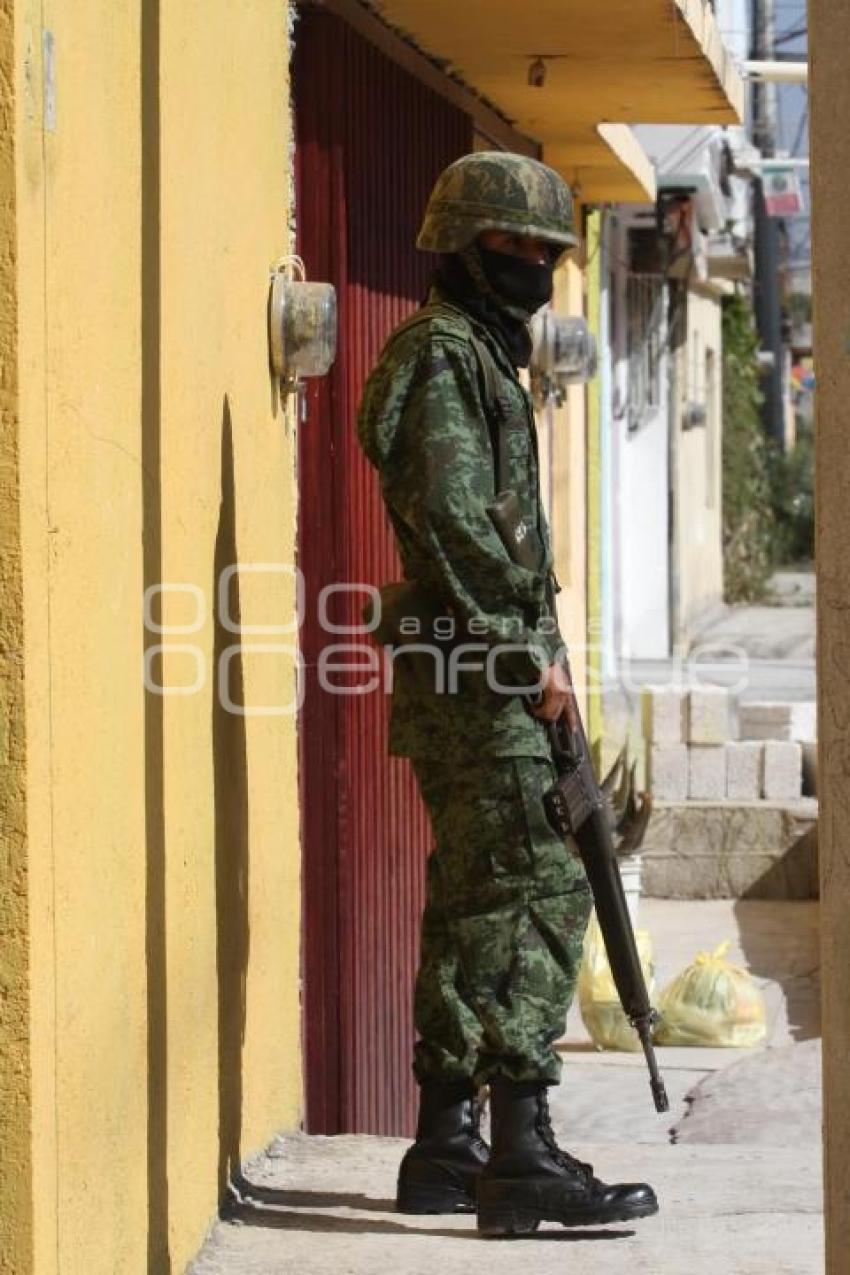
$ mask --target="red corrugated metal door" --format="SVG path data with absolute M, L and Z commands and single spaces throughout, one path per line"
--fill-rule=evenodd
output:
M 438 171 L 472 146 L 472 122 L 337 18 L 304 5 L 297 24 L 294 66 L 298 241 L 310 277 L 336 284 L 340 308 L 340 352 L 331 376 L 310 386 L 299 442 L 299 565 L 305 577 L 307 606 L 302 638 L 306 693 L 300 723 L 304 922 L 304 1035 L 308 1130 L 315 1132 L 411 1133 L 415 1107 L 410 1065 L 413 1036 L 411 998 L 429 831 L 408 764 L 386 758 L 386 698 L 382 693 L 335 695 L 319 686 L 320 651 L 330 643 L 368 641 L 327 632 L 320 615 L 320 592 L 329 585 L 356 582 L 379 584 L 400 575 L 375 476 L 359 451 L 353 423 L 363 385 L 389 331 L 414 308 L 425 292 L 432 262 L 413 248 L 422 209 Z M 332 624 L 357 623 L 364 596 L 335 594 L 325 610 Z

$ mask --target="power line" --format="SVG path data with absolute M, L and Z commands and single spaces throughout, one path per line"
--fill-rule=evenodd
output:
M 694 155 L 714 142 L 721 129 L 715 126 L 698 125 L 663 159 L 661 167 L 667 172 L 674 172 L 681 169 Z M 696 141 L 689 147 L 690 139 L 696 135 Z
M 803 37 L 807 37 L 808 32 L 806 25 L 795 30 L 790 30 L 775 37 L 773 41 L 774 47 L 784 44 Z
M 790 26 L 781 31 L 774 33 L 774 42 L 778 42 L 790 38 L 792 38 L 799 34 L 807 34 L 807 15 L 804 10 L 802 13 L 798 13 L 797 18 Z
M 791 150 L 791 155 L 796 156 L 801 143 L 808 119 L 808 104 L 806 104 L 801 115 L 797 131 Z

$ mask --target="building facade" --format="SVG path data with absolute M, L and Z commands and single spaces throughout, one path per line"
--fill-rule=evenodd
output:
M 0 1269 L 14 1274 L 182 1270 L 198 1244 L 225 1183 L 241 1156 L 301 1115 L 299 883 L 300 859 L 296 719 L 224 712 L 217 675 L 226 666 L 235 701 L 281 705 L 293 700 L 295 662 L 234 650 L 240 625 L 290 622 L 294 607 L 292 581 L 279 574 L 244 571 L 222 606 L 218 584 L 229 566 L 293 561 L 296 506 L 294 422 L 272 408 L 265 327 L 269 261 L 291 246 L 289 67 L 285 10 L 277 4 L 183 6 L 105 3 L 8 3 L 0 9 L 4 126 L 2 345 L 3 737 L 0 1064 Z
M 556 306 L 586 315 L 599 334 L 604 376 L 541 408 L 541 436 L 565 631 L 591 693 L 599 656 L 582 650 L 607 615 L 602 569 L 612 447 L 604 388 L 615 374 L 603 294 L 606 203 L 655 199 L 654 171 L 630 124 L 737 117 L 741 91 L 705 0 L 570 7 L 551 29 L 542 86 L 510 50 L 524 47 L 530 14 L 506 0 L 455 6 L 384 0 L 381 19 L 357 0 L 193 6 L 80 4 L 0 3 L 0 66 L 14 92 L 4 100 L 0 415 L 4 750 L 0 1035 L 0 1270 L 70 1275 L 184 1269 L 239 1163 L 280 1129 L 407 1131 L 412 1111 L 409 991 L 428 832 L 404 765 L 385 761 L 380 697 L 324 696 L 316 682 L 323 622 L 347 623 L 344 594 L 323 614 L 326 585 L 383 582 L 397 570 L 373 482 L 353 447 L 353 410 L 366 370 L 392 326 L 418 303 L 429 270 L 411 240 L 429 186 L 444 163 L 475 144 L 537 153 L 567 175 L 581 208 L 584 254 L 559 273 Z M 332 375 L 308 391 L 305 414 L 281 397 L 267 365 L 268 263 L 298 246 L 310 277 L 338 286 L 341 351 Z M 567 40 L 575 56 L 568 68 L 555 54 Z

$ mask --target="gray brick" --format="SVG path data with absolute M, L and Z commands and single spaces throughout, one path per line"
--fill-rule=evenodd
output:
M 667 745 L 683 743 L 685 739 L 686 703 L 686 695 L 684 691 L 669 687 L 647 685 L 642 690 L 642 715 L 644 735 L 648 742 Z
M 649 767 L 650 791 L 656 800 L 672 802 L 684 802 L 688 795 L 688 749 L 684 743 L 675 744 L 652 744 L 649 751 Z
M 762 790 L 764 744 L 759 741 L 731 741 L 726 744 L 726 795 L 728 800 L 759 800 Z
M 709 800 L 722 801 L 726 794 L 726 753 L 724 743 L 710 745 L 691 745 L 688 750 L 689 771 L 688 788 L 688 795 L 691 800 Z
M 739 732 L 741 739 L 752 740 L 787 740 L 791 738 L 792 718 L 792 704 L 785 702 L 755 702 L 740 704 L 739 709 Z
M 764 764 L 763 795 L 765 799 L 773 801 L 793 801 L 800 799 L 802 788 L 802 747 L 798 741 L 777 741 L 771 740 L 764 743 Z
M 706 687 L 692 690 L 689 695 L 688 718 L 688 742 L 697 745 L 718 745 L 724 743 L 733 736 L 730 695 L 728 689 L 717 687 Z

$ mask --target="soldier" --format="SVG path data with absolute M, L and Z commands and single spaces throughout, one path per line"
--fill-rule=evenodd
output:
M 416 246 L 440 255 L 432 289 L 423 308 L 392 334 L 366 386 L 357 424 L 361 445 L 377 469 L 404 568 L 407 607 L 416 615 L 442 613 L 479 663 L 465 655 L 457 682 L 436 677 L 427 687 L 409 655 L 396 661 L 389 751 L 411 759 L 437 843 L 429 858 L 414 1013 L 418 1036 L 412 1066 L 421 1091 L 417 1134 L 399 1169 L 397 1208 L 405 1213 L 446 1212 L 478 1205 L 480 1231 L 491 1234 L 532 1231 L 544 1218 L 579 1225 L 640 1217 L 657 1211 L 655 1196 L 647 1184 L 606 1185 L 556 1144 L 548 1114 L 547 1087 L 560 1079 L 561 1063 L 553 1044 L 562 1034 L 574 990 L 591 899 L 581 862 L 547 824 L 541 796 L 556 779 L 545 724 L 575 710 L 572 692 L 558 657 L 562 644 L 550 600 L 551 549 L 540 499 L 536 433 L 532 405 L 516 371 L 530 362 L 529 318 L 551 298 L 555 261 L 576 243 L 571 195 L 560 176 L 540 162 L 512 154 L 480 152 L 458 159 L 436 180 Z M 513 533 L 523 552 L 509 553 L 493 519 L 494 497 L 504 488 L 516 494 Z M 479 1135 L 476 1091 L 486 1083 L 491 1095 L 492 1153 Z

